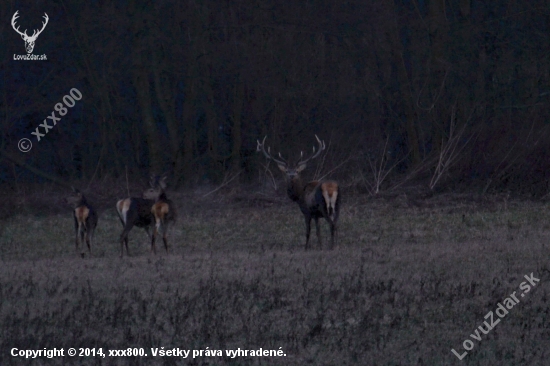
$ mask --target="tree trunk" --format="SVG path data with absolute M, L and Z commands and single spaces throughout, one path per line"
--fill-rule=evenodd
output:
M 177 180 L 180 175 L 182 167 L 182 159 L 180 145 L 181 138 L 180 127 L 175 118 L 175 107 L 174 102 L 176 98 L 174 91 L 175 90 L 169 78 L 163 78 L 160 71 L 164 70 L 164 63 L 159 62 L 159 56 L 153 45 L 151 45 L 152 49 L 153 72 L 156 95 L 158 103 L 166 121 L 170 146 L 171 165 L 174 175 Z
M 417 127 L 417 115 L 414 106 L 414 98 L 412 92 L 412 88 L 404 61 L 403 54 L 403 47 L 399 33 L 399 24 L 395 21 L 390 28 L 391 57 L 397 69 L 397 76 L 400 93 L 403 99 L 405 120 L 405 127 L 407 138 L 407 142 L 408 148 L 411 152 L 411 162 L 413 166 L 420 162 L 420 148 Z M 395 20 L 398 19 L 398 15 L 393 1 L 388 3 L 392 8 Z
M 236 172 L 240 170 L 241 164 L 242 132 L 242 112 L 244 100 L 244 83 L 240 80 L 236 80 L 233 105 L 233 118 L 232 133 L 232 170 Z
M 430 102 L 429 113 L 431 117 L 432 127 L 432 137 L 433 151 L 438 153 L 442 147 L 443 139 L 447 130 L 448 121 L 450 121 L 450 110 L 446 105 L 444 96 L 445 92 L 447 61 L 445 46 L 447 43 L 447 38 L 448 29 L 445 11 L 445 0 L 429 0 L 429 31 L 431 44 L 430 79 L 430 92 L 429 96 Z

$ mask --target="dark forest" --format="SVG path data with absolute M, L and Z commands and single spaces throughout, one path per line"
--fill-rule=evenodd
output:
M 549 7 L 547 2 L 407 1 L 378 2 L 342 1 L 281 2 L 277 1 L 198 2 L 135 1 L 64 1 L 47 4 L 23 4 L 7 1 L 1 5 L 3 16 L 0 84 L 4 95 L 0 109 L 2 125 L 0 181 L 11 188 L 17 182 L 70 182 L 94 179 L 146 176 L 150 172 L 170 171 L 175 187 L 221 183 L 227 177 L 240 172 L 237 183 L 255 182 L 261 160 L 255 153 L 257 141 L 267 134 L 274 148 L 292 157 L 312 147 L 315 133 L 330 144 L 324 167 L 351 188 L 374 193 L 412 182 L 430 190 L 512 191 L 541 197 L 548 192 L 549 94 Z M 48 56 L 42 61 L 13 60 L 17 54 L 25 54 L 24 43 L 8 22 L 18 8 L 20 29 L 38 29 L 46 11 L 50 22 L 37 39 L 33 54 Z M 38 142 L 30 132 L 47 130 L 39 125 L 74 87 L 82 93 L 82 99 Z M 16 148 L 20 138 L 29 138 L 34 145 L 31 151 L 23 154 Z M 384 170 L 384 182 L 372 181 L 377 170 Z

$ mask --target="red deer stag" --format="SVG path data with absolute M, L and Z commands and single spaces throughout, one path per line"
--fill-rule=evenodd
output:
M 74 209 L 73 213 L 75 226 L 75 233 L 76 237 L 75 239 L 76 249 L 78 252 L 79 242 L 83 244 L 85 239 L 90 255 L 91 253 L 91 245 L 95 228 L 96 228 L 98 220 L 98 215 L 94 209 L 87 201 L 83 194 L 78 190 L 72 187 L 73 192 L 65 199 L 66 203 L 70 204 Z M 84 251 L 82 250 L 81 255 L 84 256 Z
M 309 242 L 311 227 L 311 218 L 315 220 L 317 238 L 321 249 L 322 245 L 320 233 L 319 218 L 325 218 L 330 225 L 331 235 L 331 250 L 335 245 L 335 239 L 337 228 L 337 222 L 339 214 L 339 207 L 340 197 L 338 184 L 333 181 L 312 181 L 304 185 L 299 174 L 307 167 L 309 161 L 319 156 L 325 149 L 325 144 L 315 135 L 319 146 L 317 151 L 313 146 L 313 155 L 307 159 L 303 159 L 303 153 L 301 154 L 300 159 L 295 165 L 289 165 L 282 157 L 279 152 L 279 160 L 271 156 L 269 146 L 266 151 L 265 144 L 266 136 L 261 143 L 257 140 L 257 151 L 263 153 L 267 159 L 273 160 L 284 174 L 285 173 L 287 181 L 287 194 L 292 201 L 297 202 L 305 218 L 306 230 L 306 239 L 305 250 L 309 249 Z
M 120 258 L 123 254 L 125 245 L 127 254 L 129 256 L 128 243 L 128 235 L 131 229 L 135 226 L 144 228 L 151 239 L 152 251 L 156 254 L 155 245 L 155 237 L 161 226 L 163 230 L 163 238 L 166 250 L 168 251 L 166 236 L 166 224 L 171 221 L 175 221 L 175 212 L 173 204 L 168 200 L 164 191 L 166 187 L 166 176 L 159 177 L 151 174 L 150 184 L 150 188 L 144 191 L 142 198 L 133 197 L 120 200 L 116 203 L 116 208 L 123 227 L 123 231 L 120 237 L 121 249 Z M 150 234 L 149 229 L 155 223 L 155 227 L 153 235 Z

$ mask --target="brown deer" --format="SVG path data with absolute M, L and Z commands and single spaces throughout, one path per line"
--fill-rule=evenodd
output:
M 120 200 L 116 203 L 116 208 L 123 227 L 123 231 L 120 237 L 121 249 L 120 258 L 123 254 L 125 245 L 127 254 L 129 256 L 128 243 L 128 235 L 131 229 L 135 226 L 144 228 L 151 240 L 153 253 L 156 252 L 154 244 L 156 234 L 162 226 L 163 232 L 163 238 L 167 252 L 168 250 L 166 236 L 166 224 L 175 219 L 175 212 L 173 204 L 166 197 L 164 190 L 166 187 L 166 176 L 159 177 L 151 174 L 150 184 L 150 188 L 144 191 L 142 198 L 133 197 Z M 149 230 L 150 226 L 157 223 L 157 215 L 159 224 L 155 226 L 153 236 Z
M 151 239 L 152 252 L 156 253 L 155 242 L 157 234 L 162 234 L 163 242 L 166 250 L 168 253 L 167 233 L 169 224 L 175 222 L 177 215 L 174 204 L 167 197 L 165 193 L 166 183 L 166 175 L 159 177 L 151 177 L 150 183 L 151 187 L 143 193 L 143 198 L 154 201 L 151 210 L 153 216 L 155 227 Z
M 73 187 L 73 192 L 65 199 L 66 203 L 70 204 L 74 209 L 73 213 L 75 226 L 75 241 L 76 249 L 78 252 L 79 242 L 83 244 L 85 239 L 90 255 L 91 253 L 91 247 L 94 231 L 98 222 L 98 216 L 95 210 L 87 201 L 83 194 L 78 190 Z M 84 251 L 82 250 L 81 255 L 84 256 Z
M 300 160 L 294 165 L 289 165 L 282 157 L 279 152 L 279 160 L 271 156 L 269 146 L 266 151 L 265 144 L 266 136 L 261 143 L 257 140 L 257 151 L 263 153 L 267 159 L 273 160 L 284 174 L 285 173 L 287 181 L 287 194 L 292 201 L 297 202 L 305 218 L 306 230 L 306 238 L 305 249 L 309 250 L 309 242 L 311 227 L 311 219 L 315 219 L 316 231 L 320 249 L 322 245 L 320 233 L 319 218 L 325 218 L 330 225 L 331 235 L 331 244 L 330 249 L 333 249 L 336 243 L 337 222 L 339 213 L 340 194 L 338 184 L 334 181 L 312 181 L 304 185 L 299 174 L 307 167 L 309 161 L 318 157 L 325 149 L 325 143 L 315 136 L 319 145 L 317 152 L 313 146 L 313 155 L 307 159 L 303 159 L 303 153 L 301 153 Z

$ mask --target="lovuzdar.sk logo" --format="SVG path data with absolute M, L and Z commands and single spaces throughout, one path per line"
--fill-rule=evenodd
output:
M 11 24 L 14 30 L 21 36 L 25 43 L 26 55 L 18 55 L 14 54 L 14 60 L 46 60 L 47 58 L 45 54 L 41 55 L 33 55 L 32 52 L 33 52 L 36 40 L 45 28 L 48 23 L 49 19 L 48 15 L 45 12 L 43 17 L 45 20 L 42 24 L 42 28 L 39 30 L 34 30 L 31 36 L 27 35 L 27 29 L 23 32 L 19 31 L 19 26 L 16 26 L 16 20 L 19 16 L 17 10 L 12 17 Z

